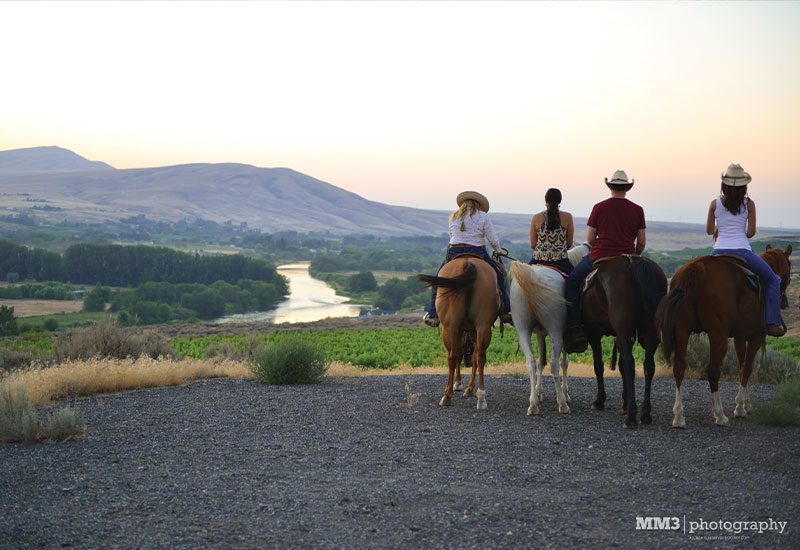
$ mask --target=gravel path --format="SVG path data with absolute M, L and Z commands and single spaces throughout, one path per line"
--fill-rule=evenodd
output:
M 263 386 L 248 378 L 202 381 L 182 387 L 145 390 L 77 400 L 74 404 L 85 412 L 90 432 L 86 441 L 65 444 L 0 446 L 0 547 L 259 548 L 480 548 L 589 546 L 670 547 L 693 543 L 708 546 L 798 547 L 800 543 L 800 428 L 769 428 L 747 420 L 734 420 L 727 430 L 713 425 L 707 383 L 689 380 L 684 387 L 687 431 L 671 429 L 672 381 L 654 381 L 654 425 L 626 431 L 617 410 L 592 411 L 595 385 L 593 380 L 571 379 L 572 415 L 557 415 L 551 382 L 546 378 L 543 416 L 526 417 L 528 380 L 509 377 L 487 377 L 488 411 L 475 411 L 473 400 L 456 399 L 453 408 L 436 407 L 445 376 L 408 376 L 330 379 L 314 386 Z M 636 516 L 685 516 L 687 521 L 788 520 L 785 535 L 744 533 L 740 540 L 717 530 L 703 533 L 727 539 L 694 538 L 686 532 L 636 530 Z M 615 376 L 608 380 L 609 408 L 620 407 L 620 381 Z M 736 385 L 722 383 L 723 403 L 731 417 Z M 754 385 L 753 398 L 768 399 L 773 387 Z

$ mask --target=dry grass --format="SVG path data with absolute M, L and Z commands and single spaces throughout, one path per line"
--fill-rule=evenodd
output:
M 24 299 L 14 300 L 4 299 L 0 301 L 0 306 L 14 307 L 14 313 L 16 317 L 20 318 L 55 314 L 60 313 L 68 313 L 81 312 L 83 305 L 83 300 L 46 300 Z
M 250 373 L 245 363 L 236 361 L 190 360 L 179 361 L 141 357 L 137 359 L 94 359 L 83 361 L 71 361 L 45 368 L 32 368 L 16 371 L 4 378 L 3 382 L 12 389 L 20 387 L 24 388 L 34 406 L 43 406 L 60 399 L 152 387 L 173 386 L 200 379 L 220 377 L 249 377 Z

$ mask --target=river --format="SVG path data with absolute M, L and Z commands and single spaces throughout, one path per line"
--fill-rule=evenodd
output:
M 329 286 L 324 282 L 309 276 L 309 262 L 302 262 L 278 266 L 277 271 L 288 278 L 290 293 L 288 299 L 278 304 L 277 308 L 269 311 L 256 312 L 226 316 L 214 322 L 223 323 L 265 321 L 280 323 L 310 322 L 332 317 L 357 317 L 360 312 L 361 306 L 356 304 L 346 304 L 348 297 L 337 295 L 334 289 Z

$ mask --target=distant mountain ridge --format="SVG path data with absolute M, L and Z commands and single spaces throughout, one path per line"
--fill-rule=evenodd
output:
M 18 149 L 5 151 L 0 151 L 0 173 L 56 172 L 96 170 L 114 170 L 112 166 L 100 161 L 91 161 L 69 150 L 56 146 L 49 146 L 45 147 L 38 147 Z
M 250 165 L 229 163 L 211 164 L 191 164 L 151 168 L 116 169 L 104 163 L 91 161 L 58 146 L 0 152 L 0 214 L 12 214 L 36 209 L 35 215 L 54 221 L 67 219 L 98 223 L 108 220 L 140 215 L 157 220 L 174 221 L 197 218 L 223 222 L 246 223 L 267 232 L 294 230 L 300 232 L 329 232 L 336 235 L 361 233 L 380 236 L 401 235 L 441 235 L 447 232 L 447 212 L 388 205 L 366 199 L 356 194 L 288 168 L 260 168 Z M 685 246 L 708 246 L 704 228 L 698 224 L 684 224 L 668 222 L 648 222 L 648 244 L 655 246 L 661 233 L 678 248 Z M 492 220 L 502 240 L 528 241 L 530 214 L 492 213 Z M 579 240 L 585 231 L 585 218 L 576 218 L 576 236 Z

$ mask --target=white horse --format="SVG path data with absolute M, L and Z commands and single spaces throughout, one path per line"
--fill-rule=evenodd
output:
M 550 366 L 556 392 L 559 413 L 570 413 L 569 403 L 570 399 L 567 380 L 568 356 L 564 348 L 563 338 L 566 322 L 566 301 L 564 297 L 565 277 L 553 268 L 541 265 L 529 265 L 516 261 L 511 266 L 510 298 L 512 319 L 518 334 L 519 344 L 525 355 L 531 386 L 529 402 L 528 415 L 538 414 L 542 396 L 542 371 L 546 360 L 545 353 L 545 335 L 549 336 L 552 348 Z M 574 267 L 590 250 L 589 245 L 584 243 L 571 248 L 568 253 L 569 260 Z M 531 344 L 532 332 L 537 334 L 539 361 L 535 360 Z M 559 377 L 559 356 L 561 373 Z

